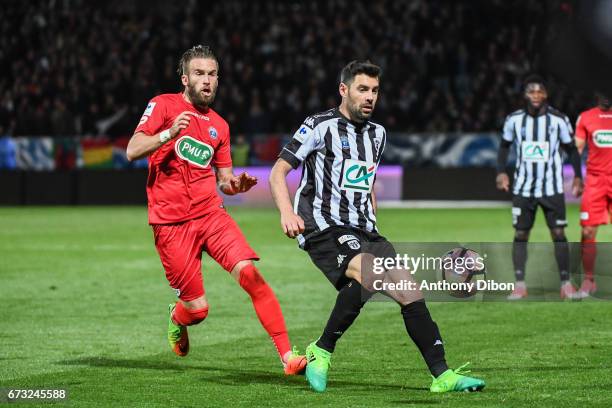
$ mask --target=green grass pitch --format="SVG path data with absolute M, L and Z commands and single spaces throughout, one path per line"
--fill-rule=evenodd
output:
M 421 407 L 612 406 L 612 324 L 612 303 L 592 301 L 577 302 L 487 303 L 430 303 L 430 309 L 444 336 L 448 360 L 453 368 L 469 360 L 474 374 L 488 381 L 483 393 L 434 395 L 429 392 L 430 376 L 417 350 L 405 333 L 397 305 L 377 302 L 367 305 L 351 330 L 342 338 L 334 355 L 327 392 L 319 395 L 309 390 L 304 377 L 284 378 L 272 344 L 258 322 L 247 296 L 225 272 L 207 258 L 204 265 L 204 280 L 211 307 L 207 322 L 191 330 L 192 354 L 183 359 L 173 356 L 166 341 L 167 304 L 175 299 L 165 280 L 147 223 L 146 208 L 127 207 L 69 208 L 0 208 L 0 387 L 68 388 L 70 406 L 230 407 L 287 406 L 373 407 L 380 406 Z M 262 259 L 258 266 L 281 301 L 292 341 L 302 349 L 320 333 L 335 299 L 335 291 L 295 242 L 283 237 L 275 210 L 229 209 Z M 392 241 L 511 241 L 510 209 L 477 210 L 380 210 L 380 231 Z M 577 208 L 570 207 L 568 237 L 575 241 L 579 237 Z M 531 239 L 549 241 L 541 212 Z M 612 241 L 612 227 L 600 230 L 599 241 Z

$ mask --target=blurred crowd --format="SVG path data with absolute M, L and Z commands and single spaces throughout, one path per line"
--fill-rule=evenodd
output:
M 211 45 L 220 59 L 220 84 L 214 108 L 227 119 L 234 134 L 250 135 L 259 133 L 292 132 L 308 114 L 338 106 L 338 73 L 344 64 L 355 58 L 368 58 L 383 67 L 382 92 L 374 119 L 394 132 L 498 131 L 508 113 L 521 106 L 521 79 L 527 74 L 541 69 L 538 45 L 546 34 L 545 15 L 551 2 L 532 2 L 524 0 L 456 1 L 451 0 L 369 1 L 330 0 L 324 1 L 141 1 L 34 0 L 30 1 L 4 0 L 0 23 L 0 135 L 131 135 L 149 99 L 157 94 L 182 90 L 176 68 L 182 51 L 198 43 Z M 584 107 L 567 87 L 552 80 L 551 104 L 574 117 Z

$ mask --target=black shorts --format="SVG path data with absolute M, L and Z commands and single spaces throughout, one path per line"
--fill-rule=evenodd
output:
M 362 253 L 364 246 L 368 246 L 367 252 L 377 257 L 396 257 L 396 252 L 393 246 L 382 236 L 375 232 L 370 232 L 354 228 L 341 226 L 333 226 L 320 233 L 308 238 L 304 246 L 314 264 L 323 272 L 326 277 L 334 286 L 338 290 L 345 286 L 350 280 L 345 274 L 349 262 L 357 255 Z
M 530 230 L 534 223 L 538 206 L 541 206 L 544 212 L 547 224 L 549 229 L 562 227 L 563 228 L 567 226 L 565 202 L 563 194 L 556 194 L 556 195 L 538 198 L 525 197 L 514 195 L 512 202 L 512 209 L 513 225 L 516 230 Z

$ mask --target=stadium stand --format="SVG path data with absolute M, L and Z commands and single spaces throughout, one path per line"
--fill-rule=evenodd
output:
M 365 2 L 340 0 L 296 2 L 189 1 L 185 2 L 135 1 L 36 0 L 25 2 L 12 0 L 4 2 L 0 28 L 0 135 L 21 136 L 105 135 L 113 139 L 130 135 L 150 97 L 161 92 L 177 92 L 180 85 L 174 68 L 182 51 L 197 42 L 213 46 L 221 61 L 220 91 L 214 106 L 229 122 L 235 134 L 243 133 L 252 144 L 254 133 L 289 133 L 308 114 L 337 105 L 336 74 L 347 60 L 368 57 L 384 68 L 383 93 L 374 119 L 395 132 L 477 132 L 499 130 L 505 115 L 520 104 L 519 87 L 525 73 L 542 68 L 534 39 L 545 34 L 542 17 L 555 2 L 426 0 Z M 566 86 L 555 82 L 551 103 L 574 118 L 582 106 Z

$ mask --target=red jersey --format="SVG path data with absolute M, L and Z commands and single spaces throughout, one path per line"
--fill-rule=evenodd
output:
M 135 131 L 152 136 L 171 127 L 176 117 L 185 110 L 193 113 L 188 127 L 180 132 L 178 136 L 163 145 L 149 156 L 149 171 L 147 184 L 149 224 L 171 224 L 200 217 L 222 206 L 222 200 L 217 193 L 216 176 L 212 167 L 232 167 L 230 151 L 229 126 L 223 118 L 210 108 L 206 111 L 198 109 L 184 99 L 182 93 L 176 94 L 165 94 L 157 96 L 150 101 Z
M 588 147 L 587 173 L 612 175 L 612 110 L 606 111 L 601 110 L 598 106 L 582 113 L 577 119 L 575 137 L 579 139 L 586 139 Z

